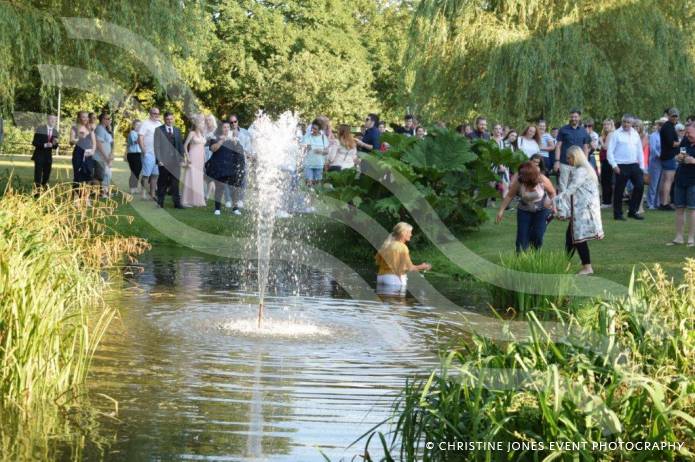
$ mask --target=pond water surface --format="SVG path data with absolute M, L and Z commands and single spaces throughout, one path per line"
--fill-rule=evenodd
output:
M 247 263 L 164 250 L 149 251 L 126 279 L 127 291 L 115 301 L 120 313 L 109 329 L 94 359 L 89 383 L 94 399 L 107 408 L 109 401 L 96 393 L 107 395 L 118 401 L 118 420 L 102 419 L 103 430 L 115 439 L 105 455 L 107 460 L 232 460 L 323 461 L 322 451 L 332 460 L 349 460 L 363 449 L 364 441 L 348 447 L 361 435 L 389 416 L 394 400 L 408 377 L 426 377 L 438 363 L 438 352 L 460 338 L 463 329 L 442 310 L 405 297 L 366 301 L 349 299 L 328 274 L 273 264 L 265 315 L 271 324 L 280 328 L 280 334 L 258 335 L 238 330 L 255 322 L 257 303 L 254 293 L 254 268 Z

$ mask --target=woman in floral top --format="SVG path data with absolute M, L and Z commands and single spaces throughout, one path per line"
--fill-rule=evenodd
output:
M 568 151 L 567 156 L 568 162 L 572 168 L 566 189 L 556 196 L 555 201 L 558 212 L 558 217 L 569 219 L 569 224 L 566 235 L 566 250 L 570 256 L 576 251 L 580 256 L 582 267 L 578 274 L 583 275 L 593 274 L 593 269 L 591 264 L 588 241 L 594 239 L 603 239 L 604 235 L 601 216 L 598 181 L 595 171 L 588 161 L 582 149 L 577 146 L 572 146 Z

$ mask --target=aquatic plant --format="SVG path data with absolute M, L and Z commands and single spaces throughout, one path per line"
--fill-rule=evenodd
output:
M 677 286 L 657 265 L 652 271 L 644 270 L 632 282 L 629 295 L 621 300 L 587 302 L 587 308 L 594 318 L 581 320 L 569 313 L 559 320 L 572 334 L 560 342 L 552 339 L 533 312 L 528 313 L 529 337 L 499 345 L 479 336 L 443 357 L 440 368 L 427 379 L 408 382 L 395 406 L 391 431 L 370 434 L 365 449 L 366 460 L 370 460 L 369 445 L 377 434 L 387 455 L 383 460 L 426 461 L 461 460 L 685 460 L 695 456 L 695 371 L 693 363 L 695 343 L 695 260 L 687 259 L 683 283 Z M 480 446 L 463 446 L 457 450 L 439 447 L 439 442 L 481 442 Z M 627 443 L 648 442 L 659 447 L 640 451 L 630 450 Z M 550 447 L 551 442 L 569 445 Z M 493 449 L 501 444 L 502 451 Z
M 114 216 L 116 201 L 103 201 L 88 205 L 85 199 L 77 199 L 68 183 L 45 191 L 36 196 L 19 193 L 9 188 L 0 199 L 0 416 L 2 420 L 3 454 L 16 435 L 11 429 L 35 429 L 36 419 L 41 420 L 52 411 L 68 409 L 71 402 L 80 392 L 95 348 L 114 315 L 114 311 L 105 305 L 102 296 L 107 287 L 103 271 L 122 264 L 124 256 L 140 254 L 148 245 L 140 238 L 121 237 L 110 232 L 105 223 Z
M 571 280 L 567 278 L 558 278 L 555 294 L 551 296 L 540 294 L 531 293 L 524 290 L 515 290 L 507 289 L 495 284 L 486 284 L 485 286 L 491 298 L 490 302 L 493 308 L 499 310 L 505 310 L 510 309 L 520 314 L 524 314 L 533 311 L 540 317 L 546 317 L 553 314 L 557 309 L 563 309 L 569 305 L 570 299 L 567 295 L 567 291 L 571 286 Z M 554 251 L 529 249 L 528 251 L 517 253 L 513 252 L 500 255 L 499 265 L 504 268 L 527 274 L 548 274 L 567 275 L 570 268 L 570 262 L 566 254 L 561 251 Z M 517 287 L 523 287 L 523 284 L 516 284 Z

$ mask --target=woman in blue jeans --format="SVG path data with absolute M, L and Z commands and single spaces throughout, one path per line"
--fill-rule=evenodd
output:
M 530 246 L 535 249 L 539 249 L 542 245 L 544 236 L 552 209 L 552 200 L 555 196 L 555 190 L 550 180 L 542 174 L 537 164 L 532 160 L 521 165 L 519 173 L 512 182 L 508 193 L 503 200 L 496 218 L 497 223 L 501 223 L 506 208 L 515 196 L 519 196 L 517 220 L 516 252 L 526 251 Z

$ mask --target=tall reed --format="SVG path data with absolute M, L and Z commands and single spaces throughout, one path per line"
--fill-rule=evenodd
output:
M 520 273 L 517 286 L 521 289 L 512 290 L 493 284 L 485 284 L 490 297 L 493 308 L 500 310 L 512 309 L 517 313 L 523 314 L 532 311 L 541 317 L 547 317 L 554 314 L 555 310 L 565 308 L 569 305 L 570 299 L 567 295 L 572 283 L 568 278 L 557 278 L 557 285 L 554 289 L 555 295 L 536 294 L 524 289 L 524 285 L 529 285 L 528 278 Z M 548 274 L 567 275 L 570 267 L 570 263 L 565 253 L 560 251 L 536 250 L 529 250 L 525 252 L 504 254 L 500 255 L 500 266 L 506 269 L 526 274 Z
M 692 460 L 695 454 L 695 261 L 690 258 L 685 264 L 683 284 L 675 285 L 658 266 L 633 278 L 629 296 L 619 301 L 591 301 L 585 313 L 592 313 L 592 317 L 580 320 L 572 314 L 566 314 L 560 320 L 573 334 L 560 342 L 552 339 L 532 311 L 527 315 L 531 336 L 501 345 L 480 336 L 444 357 L 440 368 L 427 379 L 408 382 L 396 406 L 391 430 L 379 437 L 388 454 L 384 460 L 423 461 L 468 460 L 498 460 L 513 461 L 536 460 Z M 682 447 L 632 452 L 627 448 L 606 449 L 600 443 L 621 442 L 682 443 Z M 487 447 L 442 451 L 437 442 L 469 442 L 498 443 L 505 449 L 498 451 Z M 571 450 L 550 447 L 550 441 L 574 444 Z M 526 443 L 526 448 L 508 447 L 511 442 Z M 369 442 L 376 439 L 371 434 L 365 452 L 369 461 Z
M 119 265 L 127 255 L 133 256 L 142 252 L 148 245 L 141 239 L 120 237 L 109 231 L 106 224 L 113 217 L 117 204 L 112 201 L 88 204 L 84 196 L 76 196 L 69 185 L 61 185 L 35 195 L 18 193 L 10 187 L 0 199 L 0 419 L 3 423 L 14 422 L 27 428 L 35 427 L 32 416 L 45 409 L 64 408 L 80 393 L 93 353 L 115 312 L 103 303 L 102 295 L 107 286 L 103 274 L 104 270 Z M 8 425 L 3 425 L 3 441 L 7 444 Z

